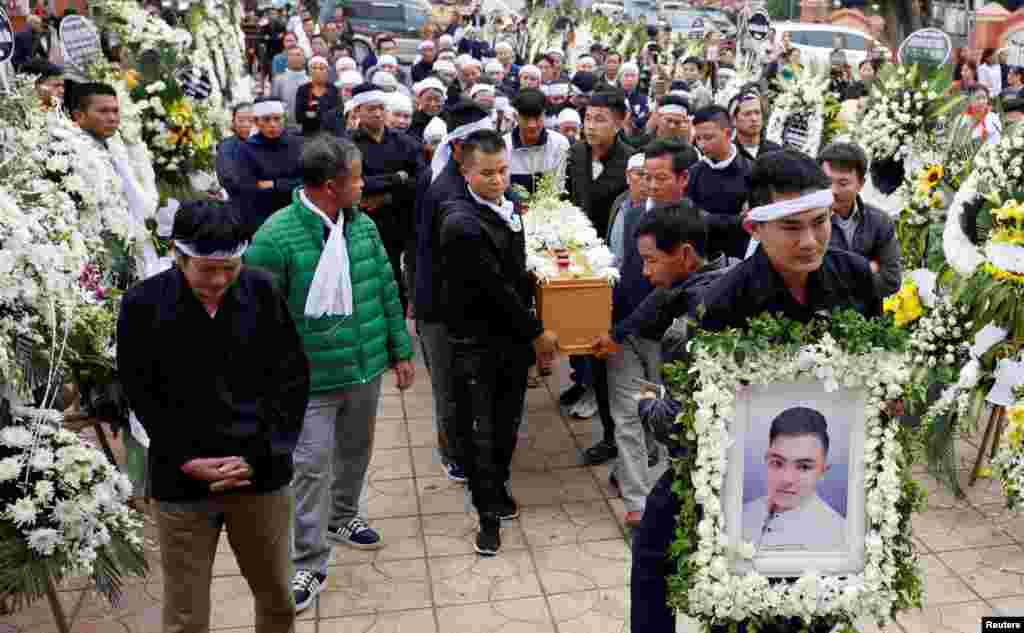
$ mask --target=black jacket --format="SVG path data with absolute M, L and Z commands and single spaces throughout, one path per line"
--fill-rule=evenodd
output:
M 433 73 L 433 62 L 429 63 L 429 64 L 422 60 L 413 65 L 410 72 L 412 82 L 419 82 L 425 79 Z
M 351 132 L 351 138 L 362 154 L 363 178 L 364 182 L 363 199 L 387 193 L 389 200 L 382 206 L 367 212 L 376 224 L 382 240 L 390 255 L 397 249 L 403 249 L 407 240 L 412 236 L 414 229 L 415 188 L 419 174 L 426 167 L 421 145 L 404 133 L 386 129 L 381 142 L 375 142 L 366 130 L 358 129 Z M 399 170 L 405 172 L 409 178 L 403 183 L 398 175 Z
M 749 177 L 752 170 L 752 162 L 738 152 L 730 165 L 720 170 L 713 169 L 708 163 L 702 160 L 692 166 L 689 175 L 688 195 L 696 206 L 708 212 L 709 252 L 722 252 L 731 257 L 744 258 L 749 240 L 749 236 L 742 227 L 741 216 L 743 208 L 749 197 Z
M 422 111 L 416 110 L 413 114 L 410 126 L 406 132 L 409 136 L 422 143 L 423 141 L 423 135 L 427 126 L 434 117 L 429 115 Z
M 765 154 L 783 149 L 782 146 L 766 139 L 765 135 L 762 133 L 757 156 L 752 156 L 745 146 L 741 145 L 738 141 L 734 141 L 734 145 L 737 147 L 738 153 L 752 163 L 756 161 L 757 158 Z
M 532 342 L 544 331 L 541 323 L 530 310 L 534 289 L 533 277 L 526 270 L 526 253 L 524 230 L 514 231 L 495 211 L 467 197 L 443 204 L 440 242 L 443 274 L 441 303 L 450 338 L 474 341 L 508 349 L 508 362 L 522 361 L 527 365 L 534 360 Z
M 832 231 L 830 247 L 839 250 L 851 251 L 862 256 L 869 261 L 878 261 L 879 272 L 875 277 L 880 296 L 885 297 L 898 291 L 902 278 L 902 256 L 895 223 L 887 213 L 867 204 L 858 196 L 854 212 L 858 218 L 858 223 L 854 231 L 852 244 L 848 243 L 845 235 L 840 227 L 837 213 L 832 215 Z
M 119 376 L 133 410 L 150 437 L 149 462 L 153 498 L 166 501 L 193 501 L 211 496 L 207 483 L 191 478 L 179 469 L 193 458 L 243 456 L 254 468 L 253 484 L 243 490 L 255 492 L 270 491 L 287 485 L 292 475 L 292 453 L 300 433 L 309 394 L 309 367 L 303 345 L 284 300 L 265 271 L 244 268 L 212 319 L 208 314 L 177 267 L 145 280 L 128 291 L 121 305 L 117 334 L 117 362 Z
M 292 193 L 301 183 L 299 162 L 302 146 L 302 137 L 285 132 L 279 139 L 269 140 L 257 133 L 252 136 L 240 147 L 237 184 L 242 204 L 243 220 L 251 234 L 255 232 L 270 215 L 292 203 Z M 257 184 L 261 181 L 273 181 L 273 186 L 268 189 L 260 189 Z
M 327 84 L 327 90 L 316 102 L 315 108 L 310 108 L 310 97 L 313 83 L 305 83 L 296 90 L 294 120 L 300 124 L 303 136 L 310 136 L 321 130 L 323 120 L 325 114 L 338 108 L 340 104 L 340 95 L 337 87 L 332 84 Z
M 595 181 L 593 177 L 593 162 L 591 148 L 587 142 L 576 142 L 569 150 L 566 174 L 568 192 L 573 203 L 580 207 L 591 221 L 602 239 L 606 239 L 609 227 L 608 223 L 614 201 L 622 192 L 627 190 L 626 169 L 630 157 L 636 152 L 618 136 L 603 164 L 604 168 L 601 174 Z
M 416 230 L 414 311 L 416 319 L 431 323 L 442 322 L 444 304 L 441 300 L 443 271 L 440 242 L 443 204 L 468 197 L 466 182 L 456 161 L 451 159 L 436 180 L 429 182 L 432 175 L 428 167 L 421 176 L 422 186 L 418 191 L 416 209 Z

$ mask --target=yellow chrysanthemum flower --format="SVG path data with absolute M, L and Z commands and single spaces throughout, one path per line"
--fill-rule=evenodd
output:
M 898 292 L 883 301 L 884 312 L 893 314 L 895 325 L 899 327 L 903 327 L 919 319 L 923 314 L 923 308 L 917 286 L 914 282 L 906 282 Z

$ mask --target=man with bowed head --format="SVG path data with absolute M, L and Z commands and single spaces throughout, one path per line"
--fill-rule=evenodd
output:
M 382 537 L 357 513 L 371 453 L 383 372 L 393 368 L 399 389 L 407 389 L 414 380 L 413 352 L 392 268 L 374 222 L 357 207 L 363 188 L 362 153 L 351 143 L 323 133 L 308 141 L 298 162 L 303 185 L 294 191 L 292 203 L 273 215 L 255 236 L 246 263 L 268 270 L 285 293 L 289 312 L 297 324 L 311 366 L 310 398 L 294 454 L 296 472 L 291 485 L 295 498 L 292 592 L 298 612 L 310 607 L 326 581 L 333 541 L 364 551 L 383 547 Z
M 530 309 L 534 285 L 525 267 L 525 239 L 519 211 L 503 196 L 508 186 L 508 150 L 499 132 L 481 129 L 468 135 L 462 145 L 462 167 L 468 186 L 468 197 L 445 205 L 441 236 L 445 321 L 452 346 L 453 389 L 456 396 L 456 432 L 467 456 L 464 464 L 473 501 L 481 520 L 475 550 L 482 556 L 495 556 L 500 548 L 500 520 L 517 518 L 519 508 L 506 487 L 526 390 L 528 367 L 535 362 L 549 362 L 557 351 L 557 335 L 546 330 Z
M 247 245 L 244 226 L 220 201 L 200 201 L 183 204 L 173 220 L 172 245 L 176 266 L 143 281 L 127 292 L 121 305 L 117 335 L 118 374 L 131 406 L 149 437 L 149 488 L 154 501 L 164 583 L 163 632 L 198 633 L 210 630 L 211 576 L 222 527 L 255 598 L 255 630 L 261 633 L 293 633 L 295 610 L 289 586 L 292 454 L 303 425 L 302 417 L 309 395 L 309 365 L 293 320 L 270 275 L 242 264 Z
M 299 183 L 298 163 L 302 145 L 302 139 L 285 131 L 285 103 L 275 98 L 269 97 L 258 100 L 253 107 L 253 114 L 258 132 L 242 145 L 239 152 L 237 185 L 240 195 L 242 219 L 251 236 L 272 213 L 290 203 L 292 192 Z

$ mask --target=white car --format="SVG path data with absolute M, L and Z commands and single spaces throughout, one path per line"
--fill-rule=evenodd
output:
M 594 12 L 599 13 L 607 17 L 619 17 L 623 15 L 625 10 L 622 2 L 618 0 L 602 0 L 599 2 L 595 2 L 591 7 Z
M 776 32 L 776 42 L 781 43 L 785 33 L 789 33 L 793 47 L 801 50 L 801 58 L 806 61 L 814 60 L 818 64 L 829 65 L 831 52 L 837 48 L 845 52 L 847 64 L 851 66 L 855 74 L 860 63 L 866 59 L 873 50 L 884 49 L 889 56 L 888 48 L 885 44 L 862 32 L 850 28 L 825 24 L 793 23 L 782 23 L 773 25 Z

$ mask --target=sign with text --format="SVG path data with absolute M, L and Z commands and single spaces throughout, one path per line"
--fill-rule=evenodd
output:
M 7 62 L 12 58 L 14 50 L 14 36 L 12 26 L 8 14 L 4 8 L 0 6 L 0 64 Z
M 762 12 L 757 12 L 750 17 L 748 23 L 748 32 L 751 38 L 758 41 L 763 41 L 767 39 L 771 27 L 771 23 L 768 15 Z
M 84 72 L 93 63 L 99 60 L 102 54 L 99 32 L 89 19 L 80 15 L 70 15 L 61 20 L 59 31 L 59 35 L 65 62 Z
M 1024 66 L 1024 30 L 1019 30 L 1008 34 L 1007 39 L 1008 58 L 1007 63 L 1011 66 Z
M 906 38 L 898 50 L 898 61 L 903 64 L 919 64 L 933 66 L 943 65 L 948 62 L 953 47 L 949 36 L 943 31 L 932 27 L 916 31 Z

